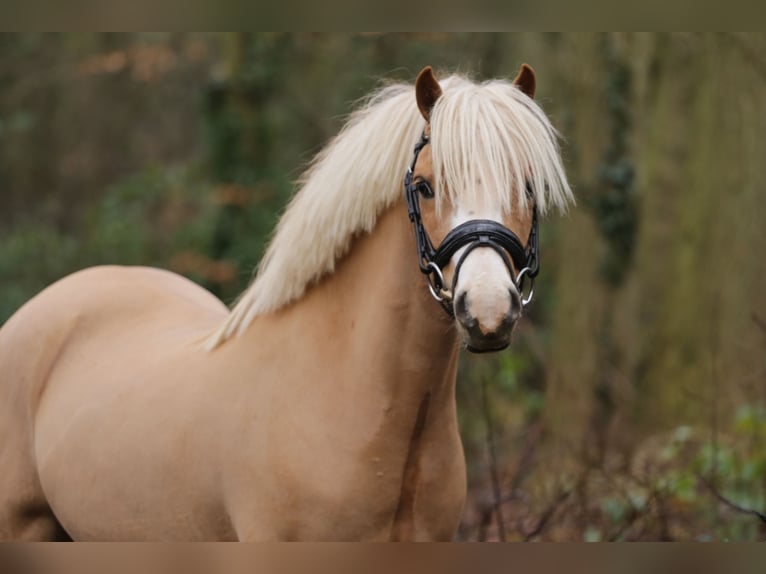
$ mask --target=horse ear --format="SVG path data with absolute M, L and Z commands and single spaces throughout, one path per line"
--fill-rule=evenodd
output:
M 417 104 L 421 113 L 427 122 L 429 121 L 431 112 L 437 100 L 442 94 L 441 88 L 435 76 L 431 67 L 427 65 L 420 73 L 417 78 L 415 86 Z
M 532 67 L 525 63 L 523 63 L 516 77 L 513 82 L 521 91 L 531 98 L 534 98 L 536 87 L 536 78 L 535 73 Z

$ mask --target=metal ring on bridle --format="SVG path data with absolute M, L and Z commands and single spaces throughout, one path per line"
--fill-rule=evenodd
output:
M 525 276 L 532 270 L 528 267 L 524 267 L 517 275 L 515 279 L 515 283 L 520 295 L 522 307 L 526 307 L 532 300 L 534 293 L 534 278 L 529 276 L 530 284 L 530 289 L 525 298 L 523 291 L 523 285 Z
M 433 277 L 433 279 L 428 281 L 428 287 L 431 294 L 436 300 L 440 302 L 444 301 L 444 297 L 440 293 L 444 288 L 444 278 L 441 270 L 437 264 L 433 261 L 429 261 L 426 265 L 426 269 L 429 269 L 429 277 Z

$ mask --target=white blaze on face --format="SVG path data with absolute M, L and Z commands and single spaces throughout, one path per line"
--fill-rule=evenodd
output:
M 455 302 L 461 295 L 466 294 L 466 310 L 471 317 L 476 320 L 481 331 L 485 334 L 493 333 L 512 310 L 513 303 L 511 293 L 516 295 L 515 299 L 518 300 L 518 291 L 512 280 L 511 275 L 502 258 L 494 249 L 487 247 L 480 247 L 471 251 L 463 262 L 453 294 Z M 503 224 L 500 210 L 478 205 L 462 205 L 454 211 L 452 217 L 452 228 L 471 220 L 482 219 L 491 220 Z M 452 262 L 454 270 L 467 247 L 462 247 L 453 255 Z

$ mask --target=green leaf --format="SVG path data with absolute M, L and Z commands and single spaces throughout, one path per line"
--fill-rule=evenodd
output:
M 590 525 L 585 531 L 582 539 L 586 542 L 600 542 L 602 539 L 602 534 L 600 530 Z

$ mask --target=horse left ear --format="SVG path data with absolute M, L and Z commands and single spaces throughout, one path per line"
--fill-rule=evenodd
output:
M 431 67 L 427 65 L 420 73 L 417 78 L 415 85 L 417 104 L 421 113 L 426 121 L 430 121 L 431 112 L 436 102 L 442 94 L 441 88 L 435 76 Z
M 534 98 L 536 87 L 536 78 L 535 73 L 532 67 L 525 63 L 523 63 L 516 77 L 513 82 L 521 91 L 531 98 Z

